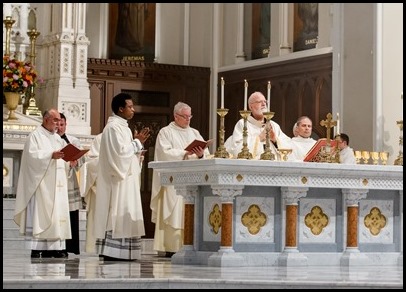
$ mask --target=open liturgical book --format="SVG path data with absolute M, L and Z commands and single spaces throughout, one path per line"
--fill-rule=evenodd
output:
M 83 150 L 78 148 L 74 145 L 72 144 L 68 144 L 62 149 L 61 150 L 64 154 L 64 155 L 63 159 L 68 162 L 69 161 L 74 161 L 80 158 L 86 153 L 90 150 L 88 149 L 83 149 Z
M 185 149 L 186 151 L 190 151 L 194 148 L 199 146 L 204 149 L 204 148 L 208 147 L 213 143 L 213 139 L 210 139 L 206 141 L 198 140 L 196 139 L 190 143 Z
M 337 141 L 332 139 L 330 139 L 330 143 L 327 143 L 327 139 L 325 138 L 321 138 L 323 139 L 319 139 L 309 151 L 306 155 L 303 161 L 308 162 L 332 162 L 331 160 L 335 157 L 337 149 Z

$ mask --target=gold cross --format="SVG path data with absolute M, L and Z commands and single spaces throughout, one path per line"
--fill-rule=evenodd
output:
M 332 114 L 330 113 L 327 114 L 327 118 L 326 120 L 322 120 L 320 121 L 320 125 L 326 127 L 327 129 L 327 143 L 331 142 L 330 141 L 330 132 L 331 128 L 337 125 L 337 121 L 332 121 Z

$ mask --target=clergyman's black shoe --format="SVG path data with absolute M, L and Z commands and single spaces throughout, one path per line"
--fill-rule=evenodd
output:
M 42 251 L 40 250 L 32 250 L 31 253 L 31 258 L 41 258 L 41 255 Z
M 174 252 L 166 252 L 165 255 L 166 258 L 170 258 L 176 253 Z
M 63 250 L 56 250 L 52 251 L 52 256 L 55 258 L 68 258 L 68 252 L 67 252 Z
M 43 250 L 32 250 L 31 253 L 31 258 L 52 258 L 53 256 L 53 251 Z

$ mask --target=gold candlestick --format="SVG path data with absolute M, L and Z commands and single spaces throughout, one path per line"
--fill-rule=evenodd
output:
M 251 111 L 247 110 L 241 110 L 240 113 L 241 117 L 244 119 L 243 134 L 243 146 L 241 152 L 239 153 L 238 154 L 237 158 L 250 159 L 252 159 L 253 155 L 249 151 L 247 144 L 248 133 L 247 132 L 247 120 L 251 113 Z
M 225 132 L 224 128 L 224 120 L 225 116 L 228 112 L 228 109 L 220 108 L 221 109 L 217 109 L 217 113 L 220 117 L 220 125 L 219 132 L 220 144 L 216 152 L 215 153 L 215 157 L 218 158 L 229 158 L 229 154 L 224 146 L 224 136 Z
M 398 165 L 403 166 L 403 120 L 399 120 L 401 121 L 397 121 L 397 125 L 398 125 L 400 129 L 399 144 L 400 147 L 398 157 L 395 159 L 394 164 L 394 165 Z
M 11 16 L 6 16 L 6 19 L 3 20 L 3 22 L 6 28 L 6 43 L 4 56 L 10 56 L 10 48 L 11 32 L 11 28 L 12 26 L 15 22 L 16 21 L 12 19 Z
M 36 116 L 40 116 L 42 115 L 40 110 L 39 109 L 36 104 L 35 95 L 35 87 L 36 86 L 32 85 L 27 93 L 28 97 L 28 101 L 25 105 L 25 114 L 27 115 Z M 30 61 L 33 66 L 35 66 L 35 57 L 36 59 L 35 45 L 37 37 L 41 34 L 36 29 L 32 29 L 27 32 L 27 34 L 30 39 L 31 48 L 30 55 Z
M 260 159 L 263 160 L 275 160 L 275 156 L 270 149 L 270 139 L 269 135 L 270 127 L 270 121 L 274 115 L 276 113 L 272 112 L 264 112 L 263 114 L 266 120 L 266 142 L 264 152 L 261 154 Z

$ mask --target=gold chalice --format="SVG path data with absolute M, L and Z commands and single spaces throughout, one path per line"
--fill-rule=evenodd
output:
M 369 151 L 361 151 L 361 154 L 363 161 L 364 164 L 368 164 L 370 157 L 370 155 Z
M 380 152 L 379 151 L 379 155 L 381 160 L 382 165 L 386 165 L 387 163 L 387 161 L 389 157 L 389 153 L 384 151 Z
M 354 155 L 356 160 L 356 164 L 360 164 L 361 158 L 362 158 L 361 151 L 354 151 Z
M 278 149 L 278 151 L 281 155 L 281 157 L 283 161 L 287 161 L 288 160 L 288 156 L 292 151 L 292 149 Z
M 379 161 L 379 152 L 371 151 L 370 154 L 371 159 L 372 157 L 373 165 L 377 165 Z

